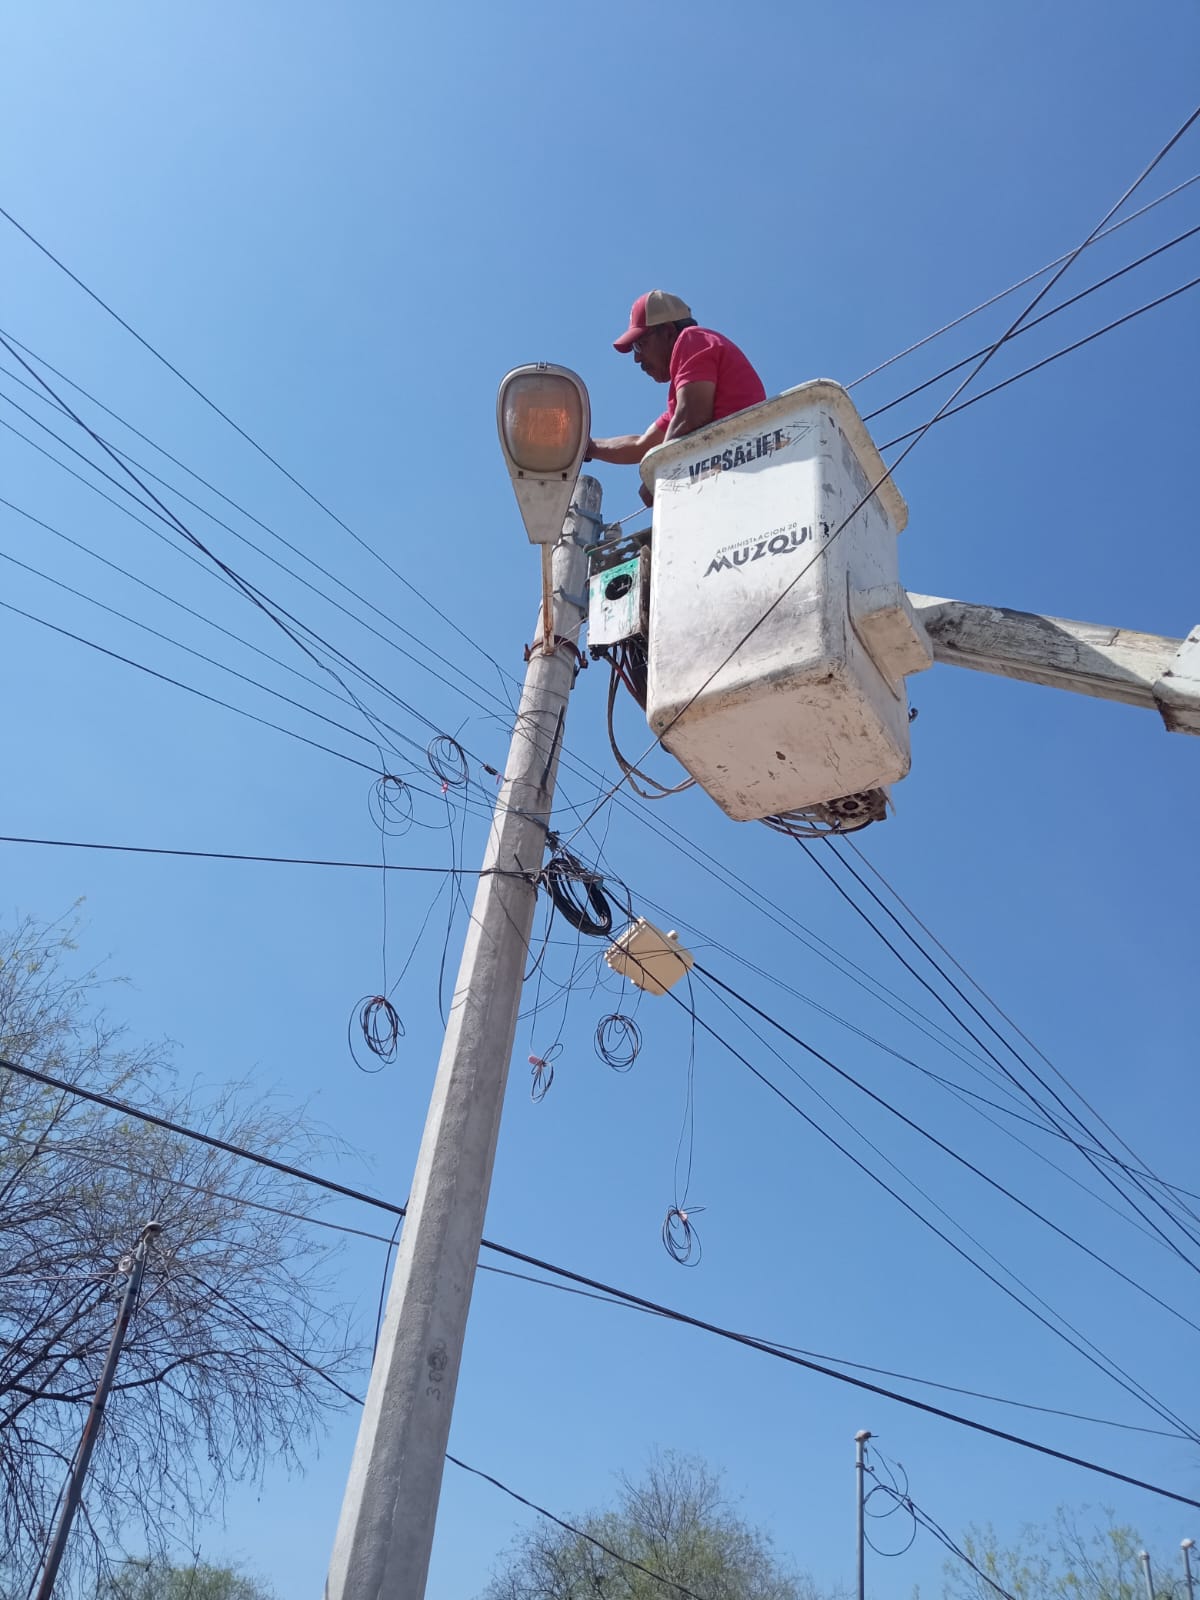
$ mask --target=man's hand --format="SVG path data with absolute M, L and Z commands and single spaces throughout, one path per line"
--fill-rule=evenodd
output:
M 611 464 L 638 464 L 649 450 L 663 441 L 664 434 L 656 421 L 642 436 L 628 435 L 602 439 L 591 438 L 585 460 L 595 460 Z

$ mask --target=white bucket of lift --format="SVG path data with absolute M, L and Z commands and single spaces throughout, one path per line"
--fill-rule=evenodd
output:
M 886 468 L 844 388 L 819 379 L 650 452 L 641 468 L 654 497 L 647 716 L 654 733 L 725 812 L 736 820 L 759 819 L 898 782 L 910 768 L 909 723 L 904 675 L 930 663 L 898 579 L 896 537 L 906 524 L 908 508 L 890 479 L 850 517 Z

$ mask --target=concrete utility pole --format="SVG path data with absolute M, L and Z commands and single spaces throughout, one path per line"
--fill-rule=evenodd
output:
M 67 1491 L 61 1515 L 46 1561 L 36 1600 L 50 1600 L 76 1512 L 81 1500 L 84 1483 L 121 1352 L 141 1286 L 150 1238 L 162 1230 L 159 1223 L 151 1222 L 145 1226 L 134 1250 L 105 1361 L 70 1472 Z
M 551 627 L 538 626 L 475 899 L 397 1256 L 395 1272 L 347 1485 L 325 1591 L 327 1600 L 420 1600 L 424 1596 L 448 1436 L 538 892 L 535 880 L 542 867 L 568 697 L 573 684 L 582 608 L 572 602 L 585 591 L 586 545 L 596 538 L 601 492 L 597 481 L 583 476 L 577 482 L 574 505 L 598 519 L 569 512 L 553 561 L 555 615 Z M 549 634 L 558 644 L 542 648 Z
M 865 1444 L 873 1436 L 869 1430 L 861 1430 L 855 1436 L 856 1446 L 857 1520 L 857 1600 L 865 1600 L 865 1514 L 866 1500 L 865 1477 Z
M 1185 1579 L 1188 1596 L 1188 1600 L 1194 1600 L 1194 1591 L 1193 1576 L 1191 1566 L 1191 1551 L 1194 1546 L 1194 1540 L 1189 1537 L 1184 1539 L 1181 1543 L 1181 1549 L 1185 1575 Z

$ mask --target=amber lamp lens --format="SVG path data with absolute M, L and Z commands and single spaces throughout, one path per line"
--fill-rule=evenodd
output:
M 502 408 L 504 439 L 511 458 L 520 470 L 533 474 L 561 474 L 573 466 L 582 442 L 582 404 L 574 384 L 559 375 L 531 373 L 515 377 L 506 387 Z

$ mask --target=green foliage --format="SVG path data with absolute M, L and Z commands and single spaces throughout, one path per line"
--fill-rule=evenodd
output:
M 131 1559 L 102 1580 L 96 1592 L 96 1600 L 275 1600 L 272 1591 L 261 1583 L 229 1567 L 216 1567 L 205 1564 L 180 1567 Z
M 1109 1513 L 1100 1524 L 1082 1528 L 1075 1515 L 1060 1507 L 1052 1524 L 1026 1526 L 1013 1544 L 1003 1547 L 991 1525 L 971 1528 L 960 1543 L 966 1553 L 986 1577 L 975 1574 L 957 1562 L 947 1562 L 945 1594 L 949 1600 L 997 1600 L 997 1586 L 1017 1600 L 1147 1600 L 1144 1567 L 1139 1553 L 1146 1548 L 1135 1529 L 1117 1524 Z M 1155 1600 L 1177 1600 L 1182 1581 L 1177 1557 L 1151 1556 Z
M 501 1562 L 483 1600 L 662 1600 L 669 1592 L 652 1577 L 626 1564 L 630 1560 L 693 1591 L 704 1600 L 819 1600 L 810 1580 L 788 1569 L 774 1553 L 769 1537 L 743 1520 L 725 1498 L 719 1477 L 700 1461 L 667 1452 L 655 1456 L 641 1480 L 622 1477 L 614 1509 L 571 1519 L 576 1527 L 615 1554 L 608 1554 L 588 1539 L 541 1521 L 520 1535 Z

